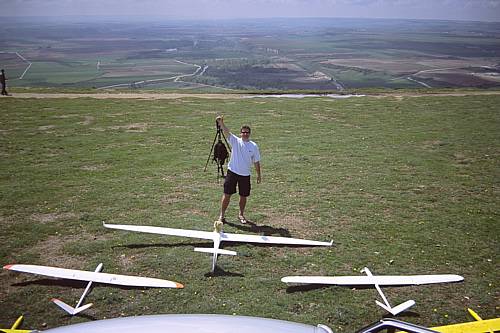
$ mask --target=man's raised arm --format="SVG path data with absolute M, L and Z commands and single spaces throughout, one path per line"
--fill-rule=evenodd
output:
M 226 137 L 230 134 L 230 130 L 226 127 L 224 123 L 223 116 L 217 116 L 216 121 L 219 125 L 223 131 L 223 132 Z

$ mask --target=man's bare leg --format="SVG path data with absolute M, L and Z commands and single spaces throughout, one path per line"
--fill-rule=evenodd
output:
M 239 207 L 239 219 L 241 223 L 245 223 L 247 222 L 245 217 L 244 214 L 245 209 L 247 201 L 247 197 L 245 196 L 241 196 L 240 194 Z
M 225 217 L 225 213 L 227 209 L 230 202 L 231 196 L 232 195 L 226 194 L 224 193 L 221 199 L 221 206 L 219 219 L 220 221 L 224 221 Z

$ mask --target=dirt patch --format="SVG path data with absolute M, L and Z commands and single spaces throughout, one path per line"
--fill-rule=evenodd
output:
M 78 124 L 83 125 L 89 125 L 93 122 L 95 118 L 91 116 L 84 116 L 84 121 L 82 122 L 78 122 Z
M 13 216 L 0 216 L 0 224 L 1 226 L 5 226 L 13 224 L 16 224 L 17 221 L 15 217 Z
M 476 76 L 469 72 L 465 71 L 457 71 L 451 72 L 446 72 L 442 71 L 438 72 L 427 72 L 419 74 L 417 77 L 427 79 L 431 79 L 435 81 L 439 81 L 448 84 L 456 86 L 469 87 L 494 86 L 496 83 L 489 80 L 485 80 L 480 76 Z
M 465 154 L 461 153 L 455 153 L 454 155 L 455 161 L 458 166 L 466 166 L 476 161 L 474 160 L 476 159 L 466 156 Z
M 46 255 L 40 256 L 40 265 L 47 265 L 65 268 L 72 268 L 79 269 L 82 262 L 81 258 L 78 258 L 66 255 L 63 254 L 63 247 L 67 242 L 72 241 L 76 241 L 77 237 L 76 235 L 68 235 L 64 237 L 64 238 L 58 235 L 50 236 L 46 239 L 37 243 L 32 249 L 36 253 L 45 253 L 51 255 Z
M 175 191 L 161 197 L 160 202 L 162 204 L 172 204 L 186 201 L 190 199 L 188 195 L 184 192 L 180 191 Z
M 48 265 L 58 267 L 76 269 L 87 269 L 84 267 L 86 261 L 81 257 L 68 255 L 64 253 L 64 245 L 77 242 L 83 246 L 86 243 L 106 240 L 110 238 L 110 236 L 100 235 L 96 235 L 84 232 L 78 232 L 78 233 L 59 235 L 54 235 L 50 236 L 44 240 L 38 242 L 32 249 L 36 253 L 45 253 L 50 255 L 40 256 L 40 265 Z
M 6 270 L 2 270 L 1 272 L 0 270 L 0 279 L 2 282 L 0 289 L 0 299 L 5 300 L 9 295 L 13 295 L 16 291 L 17 290 L 15 286 L 14 285 L 23 281 L 25 281 L 25 276 L 24 276 L 20 274 L 15 274 Z
M 357 68 L 363 70 L 378 71 L 382 72 L 387 71 L 396 74 L 402 74 L 421 71 L 430 68 L 428 65 L 419 64 L 412 60 L 394 60 L 380 59 L 358 58 L 353 58 L 349 59 L 332 59 L 322 62 L 322 64 L 332 65 L 337 66 L 348 68 Z
M 55 125 L 44 125 L 46 126 L 42 126 L 38 127 L 38 130 L 43 130 L 41 131 L 48 130 L 52 129 L 56 127 Z
M 63 219 L 74 219 L 78 218 L 78 215 L 74 213 L 69 212 L 67 213 L 38 213 L 32 214 L 30 218 L 34 221 L 41 223 L 49 223 L 57 221 Z
M 312 116 L 313 118 L 322 122 L 325 121 L 335 121 L 336 123 L 341 122 L 338 118 L 333 115 L 326 113 L 316 113 L 312 114 Z
M 118 256 L 118 262 L 122 267 L 127 268 L 132 266 L 137 260 L 137 259 L 135 255 L 132 255 L 128 256 L 124 254 L 122 254 Z
M 429 141 L 424 141 L 423 143 L 423 147 L 429 149 L 435 149 L 445 145 L 445 142 L 444 142 L 440 140 L 433 140 Z
M 105 170 L 109 167 L 108 166 L 103 164 L 100 164 L 96 165 L 86 165 L 81 167 L 82 170 L 89 171 L 100 171 Z
M 289 237 L 300 238 L 311 237 L 316 236 L 313 230 L 313 223 L 310 221 L 295 215 L 277 215 L 274 211 L 270 210 L 262 212 L 265 216 L 262 220 L 258 221 L 258 227 L 264 231 L 268 231 L 269 235 L 273 235 Z
M 128 132 L 146 132 L 148 127 L 148 124 L 144 123 L 135 123 L 126 125 L 118 126 L 112 126 L 109 128 L 117 130 L 118 129 L 125 129 L 127 133 Z

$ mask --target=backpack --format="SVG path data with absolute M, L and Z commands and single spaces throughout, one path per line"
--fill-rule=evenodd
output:
M 229 155 L 227 148 L 221 140 L 220 140 L 215 144 L 214 148 L 214 152 L 213 159 L 217 164 L 222 166 L 225 162 Z

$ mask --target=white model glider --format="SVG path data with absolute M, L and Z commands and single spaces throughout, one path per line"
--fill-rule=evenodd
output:
M 238 254 L 234 251 L 219 249 L 220 243 L 224 241 L 272 244 L 298 245 L 311 246 L 331 246 L 334 242 L 324 242 L 284 237 L 268 236 L 241 234 L 236 234 L 212 231 L 213 232 L 205 231 L 180 229 L 146 226 L 124 225 L 107 224 L 103 223 L 104 227 L 108 228 L 147 233 L 195 238 L 202 239 L 212 240 L 214 244 L 213 248 L 196 248 L 193 250 L 199 252 L 212 253 L 213 255 L 211 271 L 214 273 L 218 254 L 234 255 Z
M 101 273 L 103 265 L 101 262 L 97 267 L 94 272 L 45 266 L 15 264 L 2 267 L 8 270 L 46 276 L 72 280 L 89 281 L 75 308 L 58 299 L 52 298 L 53 302 L 71 315 L 75 315 L 87 309 L 94 304 L 91 303 L 81 306 L 85 297 L 90 291 L 91 286 L 93 282 L 108 284 L 127 286 L 146 287 L 171 288 L 183 288 L 183 285 L 176 282 L 161 279 L 142 277 L 123 275 L 105 273 Z
M 384 304 L 376 300 L 376 304 L 392 314 L 394 316 L 406 310 L 415 304 L 415 300 L 409 300 L 394 307 L 391 306 L 381 289 L 380 286 L 397 286 L 416 285 L 442 283 L 457 282 L 462 281 L 464 277 L 457 275 L 420 275 L 398 276 L 385 275 L 379 276 L 373 276 L 369 269 L 365 267 L 361 272 L 365 272 L 367 276 L 293 276 L 282 277 L 281 281 L 287 283 L 314 284 L 350 285 L 374 285 L 384 302 Z

